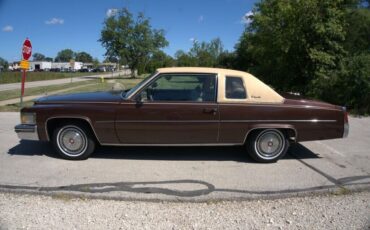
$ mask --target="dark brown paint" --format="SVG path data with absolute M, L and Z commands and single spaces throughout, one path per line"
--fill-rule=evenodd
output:
M 343 134 L 344 112 L 341 107 L 321 102 L 314 101 L 286 99 L 283 104 L 215 103 L 178 103 L 174 102 L 168 103 L 140 102 L 124 100 L 119 93 L 97 92 L 57 96 L 53 96 L 41 99 L 32 107 L 22 109 L 22 112 L 36 112 L 38 133 L 41 140 L 49 140 L 50 133 L 47 132 L 46 123 L 52 119 L 71 118 L 78 118 L 89 122 L 96 134 L 98 141 L 102 144 L 219 144 L 242 144 L 245 140 L 246 135 L 252 130 L 258 128 L 280 128 L 293 130 L 297 137 L 297 141 L 302 141 L 341 138 Z M 335 122 L 310 122 L 310 120 L 335 120 Z M 296 120 L 304 121 L 308 122 L 300 122 Z

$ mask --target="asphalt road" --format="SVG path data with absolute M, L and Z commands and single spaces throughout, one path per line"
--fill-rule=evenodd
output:
M 198 201 L 217 199 L 244 199 L 282 197 L 330 192 L 345 193 L 351 190 L 370 190 L 370 118 L 350 118 L 350 133 L 348 139 L 308 142 L 292 146 L 287 156 L 275 164 L 262 164 L 256 163 L 249 158 L 242 147 L 189 147 L 185 148 L 175 147 L 168 148 L 162 147 L 100 147 L 92 157 L 84 161 L 70 161 L 59 159 L 48 143 L 28 141 L 19 141 L 13 130 L 14 125 L 19 122 L 19 113 L 0 113 L 0 190 L 7 190 L 31 193 L 58 194 L 77 196 L 101 197 L 128 200 L 175 200 Z
M 37 87 L 55 85 L 70 83 L 72 79 L 68 78 L 62 78 L 64 79 L 46 80 L 40 81 L 26 82 L 26 88 L 30 88 Z M 111 71 L 110 73 L 98 75 L 90 75 L 77 77 L 73 77 L 73 82 L 76 82 L 85 81 L 102 77 L 108 78 L 111 77 L 115 77 L 123 74 L 120 72 L 116 72 L 112 74 Z M 21 83 L 10 83 L 8 84 L 0 84 L 0 92 L 2 91 L 20 89 L 21 87 Z

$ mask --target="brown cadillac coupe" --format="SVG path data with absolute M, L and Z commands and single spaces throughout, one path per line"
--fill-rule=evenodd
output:
M 48 141 L 52 142 L 57 152 L 65 159 L 87 159 L 93 152 L 96 145 L 135 146 L 229 146 L 236 145 L 245 146 L 247 153 L 258 162 L 274 162 L 284 156 L 288 149 L 291 141 L 307 141 L 347 137 L 349 128 L 346 108 L 317 101 L 284 98 L 268 86 L 250 74 L 238 71 L 212 68 L 164 68 L 157 71 L 130 90 L 119 92 L 97 92 L 50 96 L 38 99 L 33 106 L 21 109 L 21 123 L 14 128 L 20 139 Z

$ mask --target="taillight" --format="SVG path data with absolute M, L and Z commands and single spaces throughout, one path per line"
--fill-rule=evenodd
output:
M 346 111 L 344 111 L 344 123 L 348 123 L 348 112 Z

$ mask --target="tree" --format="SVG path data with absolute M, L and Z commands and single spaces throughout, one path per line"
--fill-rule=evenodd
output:
M 187 67 L 196 66 L 198 65 L 197 60 L 195 57 L 193 57 L 186 53 L 182 50 L 178 50 L 175 54 L 176 64 L 176 66 L 183 67 Z
M 33 61 L 44 61 L 45 59 L 45 55 L 44 55 L 40 53 L 35 53 L 31 56 L 33 57 Z
M 344 44 L 345 49 L 351 54 L 360 53 L 364 51 L 368 51 L 370 46 L 370 10 L 363 8 L 353 8 L 347 10 L 346 17 L 347 23 L 345 28 L 346 32 L 346 38 Z
M 0 57 L 0 71 L 8 70 L 9 64 L 6 60 Z
M 221 54 L 223 51 L 223 45 L 220 39 L 218 38 L 217 38 L 212 40 L 208 43 L 203 41 L 204 42 L 199 42 L 195 41 L 193 42 L 193 46 L 190 50 L 189 55 L 196 58 L 197 60 L 197 66 L 210 67 L 216 67 L 218 63 L 218 59 Z
M 235 50 L 236 48 L 235 54 L 234 67 L 237 69 L 244 71 L 256 72 L 257 71 L 253 71 L 253 66 L 254 60 L 251 55 L 251 50 L 249 49 L 251 46 L 250 41 L 250 37 L 254 35 L 247 30 L 245 30 L 241 36 L 238 43 L 235 46 Z
M 260 3 L 256 4 L 251 21 L 243 34 L 237 47 L 237 57 L 243 57 L 244 61 L 237 60 L 241 63 L 245 63 L 250 71 L 261 77 L 269 84 L 280 90 L 295 91 L 320 97 L 327 89 L 326 83 L 335 79 L 335 72 L 339 67 L 345 53 L 343 46 L 343 42 L 345 38 L 345 8 L 346 2 L 342 0 L 316 0 L 294 1 L 262 0 Z
M 43 60 L 50 62 L 54 61 L 53 60 L 53 58 L 49 57 L 45 57 L 45 59 Z
M 106 56 L 111 57 L 115 57 L 126 63 L 132 71 L 132 77 L 135 77 L 136 70 L 140 69 L 140 70 L 144 69 L 150 58 L 150 56 L 162 48 L 168 45 L 168 41 L 165 39 L 163 30 L 158 30 L 151 27 L 149 19 L 145 17 L 143 13 L 139 13 L 135 20 L 132 14 L 125 8 L 122 9 L 116 14 L 104 20 L 104 26 L 101 32 L 101 37 L 99 40 L 106 49 Z
M 151 73 L 155 71 L 156 69 L 166 67 L 171 67 L 175 65 L 175 61 L 173 58 L 162 51 L 157 51 L 151 56 L 149 61 L 146 67 L 145 71 Z
M 93 67 L 96 68 L 99 66 L 99 60 L 96 58 L 94 58 L 92 62 L 93 63 Z
M 235 52 L 233 52 L 223 51 L 218 57 L 217 63 L 217 67 L 229 69 L 234 69 L 236 65 L 236 56 Z
M 85 52 L 79 52 L 75 54 L 75 61 L 86 63 L 91 63 L 93 61 L 93 57 L 89 54 Z
M 344 69 L 338 73 L 338 79 L 332 83 L 333 85 L 332 89 L 329 93 L 329 97 L 325 98 L 325 99 L 337 104 L 341 104 L 346 105 L 350 109 L 356 113 L 368 115 L 370 114 L 370 52 L 358 54 L 351 56 L 345 58 L 343 63 Z
M 73 59 L 74 59 L 75 55 L 75 53 L 70 49 L 66 49 L 59 51 L 55 59 L 56 62 L 68 62 Z
M 119 61 L 119 59 L 115 57 L 106 57 L 103 62 L 104 63 L 118 63 Z

